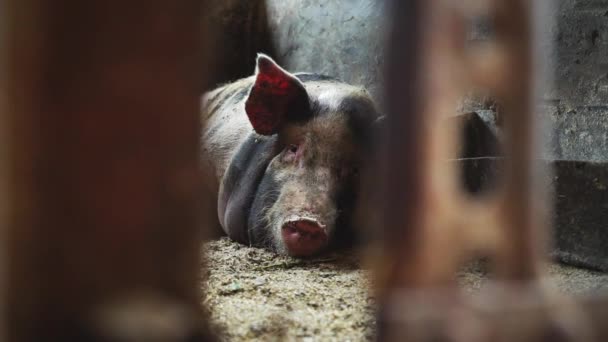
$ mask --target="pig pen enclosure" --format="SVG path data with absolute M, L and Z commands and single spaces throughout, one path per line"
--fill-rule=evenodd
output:
M 554 3 L 518 0 L 428 1 L 317 0 L 95 1 L 57 0 L 52 5 L 40 0 L 9 0 L 2 3 L 0 73 L 0 243 L 0 341 L 82 340 L 89 341 L 337 340 L 422 341 L 608 341 L 608 135 L 608 1 L 561 0 Z M 255 73 L 258 52 L 269 55 L 289 72 L 314 72 L 365 88 L 377 103 L 386 123 L 378 138 L 371 164 L 362 173 L 362 191 L 355 214 L 357 244 L 309 258 L 293 258 L 216 235 L 217 200 L 200 195 L 215 191 L 211 171 L 201 166 L 201 93 Z
M 551 254 L 553 262 L 543 266 L 543 280 L 549 288 L 563 295 L 598 295 L 608 289 L 607 245 L 606 179 L 605 152 L 608 143 L 602 135 L 607 129 L 606 95 L 601 90 L 606 81 L 601 76 L 594 78 L 589 75 L 602 69 L 602 55 L 608 52 L 603 33 L 608 31 L 605 19 L 608 3 L 585 4 L 581 1 L 561 1 L 539 15 L 536 42 L 537 53 L 545 59 L 539 74 L 555 73 L 554 83 L 546 85 L 535 105 L 549 125 L 539 132 L 542 149 L 539 157 L 552 172 L 555 201 Z M 372 286 L 373 270 L 361 260 L 361 256 L 335 254 L 311 260 L 299 260 L 240 245 L 225 238 L 209 244 L 207 250 L 210 260 L 206 302 L 212 311 L 212 321 L 219 325 L 228 340 L 267 339 L 310 340 L 369 340 L 375 338 L 378 303 Z M 245 38 L 258 45 L 244 54 L 251 56 L 258 50 L 273 53 L 290 71 L 312 71 L 335 76 L 350 83 L 364 85 L 376 98 L 380 98 L 385 80 L 386 33 L 390 26 L 385 19 L 387 2 L 357 1 L 346 3 L 338 1 L 270 1 L 245 4 L 237 1 L 215 7 L 213 26 L 221 30 L 221 44 L 235 44 L 220 59 L 223 66 L 227 63 L 244 67 L 242 76 L 250 74 L 254 67 L 253 60 L 242 61 L 239 41 L 256 27 L 256 39 Z M 461 127 L 458 167 L 464 171 L 463 182 L 469 192 L 478 193 L 490 184 L 497 161 L 483 158 L 503 156 L 499 148 L 503 127 L 500 118 L 500 104 L 487 92 L 466 93 L 460 102 L 451 122 Z M 485 284 L 490 284 L 488 263 L 477 261 L 465 265 L 453 276 L 467 295 L 475 296 Z M 488 16 L 480 15 L 472 20 L 465 39 L 472 46 L 492 43 L 496 38 L 496 30 Z M 430 19 L 419 24 L 426 30 L 433 24 Z M 427 41 L 434 38 L 422 35 Z

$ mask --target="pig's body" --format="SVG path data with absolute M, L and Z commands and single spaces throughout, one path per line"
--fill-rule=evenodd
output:
M 206 94 L 203 98 L 203 113 L 205 120 L 202 137 L 203 166 L 214 171 L 216 183 L 219 222 L 229 237 L 241 243 L 269 248 L 278 252 L 299 256 L 308 256 L 321 252 L 329 245 L 337 230 L 344 228 L 352 211 L 358 183 L 355 172 L 363 161 L 369 142 L 371 126 L 377 115 L 374 105 L 365 90 L 342 83 L 327 77 L 311 74 L 289 74 L 267 57 L 260 55 L 256 75 L 225 85 Z

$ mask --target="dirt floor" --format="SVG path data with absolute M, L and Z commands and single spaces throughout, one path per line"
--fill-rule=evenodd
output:
M 372 340 L 375 332 L 374 313 L 374 298 L 368 289 L 370 285 L 369 272 L 361 269 L 359 259 L 352 254 L 332 254 L 312 260 L 302 260 L 276 255 L 261 249 L 246 247 L 223 238 L 207 244 L 205 248 L 209 266 L 208 281 L 204 284 L 207 295 L 205 301 L 211 311 L 212 321 L 221 337 L 227 341 L 259 340 L 270 341 L 294 340 L 301 341 L 361 341 Z M 608 275 L 555 264 L 548 267 L 549 282 L 560 291 L 579 294 L 597 291 L 608 291 Z M 487 276 L 482 265 L 477 263 L 470 266 L 457 277 L 465 290 L 473 293 L 482 287 Z

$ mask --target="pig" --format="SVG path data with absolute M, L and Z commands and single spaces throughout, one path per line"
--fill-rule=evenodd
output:
M 229 238 L 247 245 L 267 248 L 277 253 L 300 257 L 314 256 L 326 251 L 351 235 L 351 222 L 359 187 L 359 172 L 371 152 L 372 126 L 380 117 L 375 103 L 365 89 L 343 83 L 331 77 L 310 73 L 289 73 L 265 54 L 257 54 L 255 75 L 222 86 L 203 95 L 202 104 L 203 121 L 202 138 L 202 152 L 203 167 L 209 169 L 213 180 L 213 195 L 217 200 L 217 211 L 220 225 Z

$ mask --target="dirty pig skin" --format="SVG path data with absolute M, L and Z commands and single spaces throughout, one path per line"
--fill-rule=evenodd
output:
M 343 83 L 329 77 L 310 73 L 289 73 L 267 56 L 258 54 L 255 75 L 220 87 L 203 95 L 203 117 L 202 150 L 203 166 L 213 173 L 216 183 L 213 190 L 217 198 L 219 222 L 229 238 L 244 244 L 267 248 L 278 253 L 301 257 L 316 255 L 335 245 L 343 237 L 347 237 L 358 188 L 358 172 L 370 152 L 371 128 L 379 116 L 373 101 L 364 89 Z

